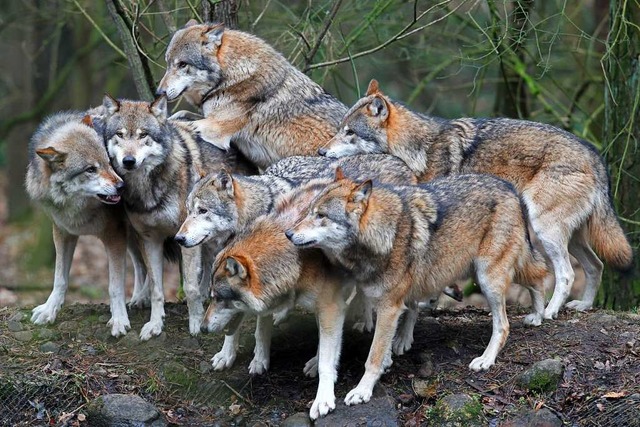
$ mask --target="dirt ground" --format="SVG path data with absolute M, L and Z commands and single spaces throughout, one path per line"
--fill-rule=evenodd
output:
M 3 418 L 0 425 L 91 425 L 83 412 L 88 401 L 105 393 L 135 393 L 156 405 L 172 425 L 278 425 L 293 413 L 306 412 L 315 395 L 316 380 L 303 376 L 304 362 L 314 355 L 317 341 L 314 317 L 310 314 L 295 313 L 284 323 L 275 328 L 269 373 L 252 378 L 247 371 L 253 348 L 252 322 L 245 326 L 238 358 L 230 371 L 212 372 L 208 361 L 221 347 L 222 336 L 210 334 L 192 337 L 187 332 L 186 305 L 168 304 L 166 333 L 148 342 L 140 342 L 136 336 L 148 315 L 148 309 L 130 312 L 133 328 L 126 337 L 114 339 L 105 325 L 109 317 L 107 305 L 73 304 L 64 307 L 55 324 L 38 328 L 28 321 L 29 310 L 13 308 L 0 309 L 0 405 Z M 482 416 L 486 425 L 501 426 L 525 410 L 548 408 L 567 425 L 592 426 L 617 425 L 640 425 L 640 405 L 627 397 L 640 391 L 639 343 L 640 315 L 628 313 L 562 313 L 559 320 L 545 322 L 541 327 L 532 329 L 522 325 L 523 312 L 510 309 L 511 334 L 494 367 L 486 373 L 471 373 L 466 366 L 474 357 L 481 354 L 490 337 L 490 316 L 482 310 L 470 308 L 460 311 L 423 312 L 415 331 L 415 342 L 411 351 L 394 359 L 394 364 L 381 380 L 382 391 L 395 400 L 398 423 L 406 426 L 429 425 L 428 416 L 438 399 L 450 393 L 467 393 L 482 403 Z M 339 401 L 356 384 L 361 374 L 372 335 L 349 330 L 346 334 L 336 393 Z M 517 386 L 516 377 L 533 363 L 547 358 L 559 358 L 564 366 L 564 377 L 556 391 L 547 393 L 528 392 Z M 415 390 L 415 381 L 422 375 L 422 390 Z

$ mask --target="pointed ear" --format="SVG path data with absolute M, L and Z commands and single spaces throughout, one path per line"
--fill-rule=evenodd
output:
M 161 95 L 152 102 L 149 106 L 149 110 L 157 119 L 161 121 L 165 121 L 168 117 L 167 106 L 167 99 L 165 95 Z
M 52 166 L 62 164 L 66 158 L 67 154 L 61 152 L 50 146 L 46 148 L 36 150 L 36 154 Z
M 388 107 L 386 102 L 383 98 L 379 96 L 375 96 L 368 106 L 368 110 L 370 114 L 374 117 L 378 117 L 383 120 L 388 117 Z
M 226 264 L 225 268 L 229 275 L 230 276 L 237 276 L 241 279 L 246 279 L 247 275 L 247 271 L 241 260 L 235 257 L 231 256 L 226 259 Z
M 231 195 L 233 195 L 233 177 L 226 169 L 222 169 L 215 178 L 212 182 L 215 185 L 217 189 L 221 190 L 225 190 Z
M 120 104 L 117 100 L 107 93 L 105 93 L 105 95 L 103 99 L 103 106 L 107 114 L 108 115 L 112 115 L 116 113 L 120 108 Z
M 362 203 L 366 205 L 368 202 L 370 195 L 372 191 L 372 180 L 367 180 L 355 187 L 350 194 L 349 201 L 355 203 Z
M 196 19 L 191 19 L 185 24 L 184 28 L 187 28 L 196 25 L 200 24 L 199 23 Z
M 206 39 L 207 43 L 212 45 L 217 48 L 222 44 L 222 40 L 225 28 L 223 24 L 217 24 L 215 25 L 209 25 L 206 30 L 202 34 L 205 39 Z
M 335 175 L 335 181 L 337 181 L 345 179 L 344 171 L 343 170 L 341 166 L 339 166 L 336 168 Z
M 91 116 L 88 114 L 84 116 L 81 122 L 85 125 L 91 128 L 94 128 L 93 122 Z
M 366 96 L 368 96 L 380 93 L 378 81 L 376 79 L 372 79 L 369 84 L 367 90 L 365 97 Z

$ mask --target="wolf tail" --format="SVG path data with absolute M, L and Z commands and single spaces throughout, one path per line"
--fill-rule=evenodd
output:
M 596 251 L 605 261 L 618 270 L 625 272 L 629 272 L 633 267 L 633 251 L 618 220 L 613 207 L 611 199 L 608 195 L 602 195 L 596 203 L 594 210 L 588 220 L 588 228 L 590 240 Z
M 545 279 L 550 273 L 549 269 L 542 254 L 532 246 L 527 235 L 527 242 L 523 250 L 518 267 L 515 272 L 515 282 L 523 284 L 533 285 L 543 283 Z
M 164 256 L 167 261 L 173 263 L 178 263 L 181 259 L 181 250 L 179 244 L 174 241 L 173 238 L 167 238 L 163 243 L 163 250 Z

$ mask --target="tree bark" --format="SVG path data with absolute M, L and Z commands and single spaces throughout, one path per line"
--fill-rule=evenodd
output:
M 636 252 L 635 261 L 635 270 L 640 272 L 640 258 L 638 251 L 640 243 L 640 147 L 640 30 L 637 25 L 640 21 L 640 12 L 636 2 L 628 0 L 611 0 L 609 5 L 610 27 L 604 63 L 606 72 L 605 91 L 605 120 L 604 139 L 609 145 L 606 157 L 611 168 L 611 188 L 618 214 L 624 219 L 622 223 Z M 613 272 L 607 272 L 603 286 L 604 303 L 614 308 L 627 309 L 640 305 L 640 281 L 639 277 L 625 276 L 617 280 Z
M 202 18 L 207 22 L 220 22 L 224 24 L 226 28 L 237 29 L 238 27 L 238 6 L 236 0 L 224 0 L 213 2 L 213 3 L 208 0 L 202 0 Z

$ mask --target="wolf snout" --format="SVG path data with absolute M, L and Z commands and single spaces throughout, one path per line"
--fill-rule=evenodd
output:
M 125 186 L 125 185 L 124 181 L 120 180 L 115 185 L 116 191 L 120 194 L 123 190 Z
M 290 229 L 285 231 L 285 235 L 291 242 L 294 235 L 295 234 L 293 230 Z
M 136 158 L 132 156 L 125 156 L 122 160 L 122 162 L 123 166 L 127 169 L 132 169 L 136 164 Z
M 174 238 L 175 241 L 179 244 L 183 246 L 185 246 L 187 240 L 186 236 L 181 234 L 177 234 Z
M 166 89 L 159 87 L 156 91 L 156 96 L 160 96 L 167 95 Z
M 321 156 L 326 156 L 327 150 L 325 147 L 320 147 L 322 148 L 318 149 L 318 154 Z

